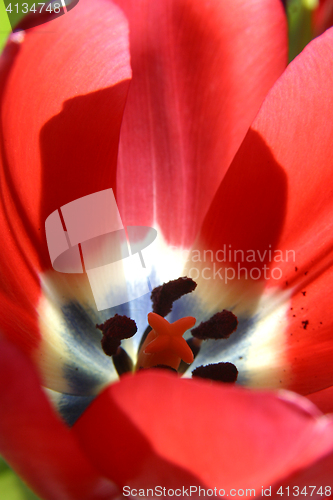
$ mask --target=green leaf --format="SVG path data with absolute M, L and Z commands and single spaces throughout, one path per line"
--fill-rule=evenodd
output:
M 22 481 L 6 463 L 0 456 L 0 498 L 6 500 L 40 500 Z
M 313 12 L 318 6 L 318 0 L 287 0 L 287 11 L 289 34 L 289 61 L 293 60 L 314 37 L 312 26 L 312 18 Z
M 23 12 L 22 1 L 21 2 L 6 0 L 0 0 L 0 52 L 1 52 L 5 44 L 8 37 L 12 31 L 11 27 L 11 23 L 14 27 L 25 15 Z M 30 11 L 30 7 L 37 1 L 35 0 L 24 0 L 24 5 L 28 4 L 28 8 L 24 7 L 24 9 Z M 10 12 L 6 12 L 6 9 L 11 3 L 12 11 L 10 15 L 11 22 L 10 23 L 8 13 Z M 20 5 L 18 9 L 14 6 L 17 4 Z

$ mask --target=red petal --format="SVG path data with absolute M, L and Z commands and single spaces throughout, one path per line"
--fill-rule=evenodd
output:
M 70 431 L 53 412 L 41 388 L 40 383 L 29 361 L 9 342 L 0 339 L 0 452 L 8 462 L 36 492 L 39 496 L 52 500 L 110 500 L 116 496 L 116 487 L 98 474 L 88 461 L 77 444 Z
M 331 453 L 326 456 L 309 467 L 306 468 L 289 476 L 285 479 L 272 486 L 272 498 L 282 498 L 281 494 L 273 495 L 278 491 L 283 492 L 283 496 L 289 496 L 288 493 L 294 497 L 299 496 L 310 497 L 317 500 L 329 497 L 332 498 L 332 492 L 333 488 L 332 483 L 333 457 L 333 453 Z M 282 487 L 281 491 L 278 489 Z
M 120 126 L 131 72 L 129 64 L 128 31 L 127 22 L 119 8 L 106 0 L 81 0 L 73 10 L 50 23 L 50 31 L 46 25 L 26 31 L 24 40 L 18 47 L 15 41 L 11 41 L 2 60 L 1 114 L 2 130 L 1 198 L 0 227 L 3 244 L 0 260 L 0 271 L 3 281 L 2 290 L 18 307 L 18 315 L 23 308 L 33 318 L 40 291 L 40 276 L 36 273 L 51 267 L 45 236 L 45 219 L 62 205 L 88 194 L 115 186 L 116 165 Z M 25 331 L 22 340 L 26 349 L 38 336 L 38 327 L 35 320 L 35 326 L 27 335 Z
M 276 338 L 274 354 L 281 372 L 276 376 L 277 383 L 306 395 L 332 385 L 333 369 L 332 363 L 333 343 L 332 333 L 333 321 L 332 307 L 333 285 L 333 205 L 332 188 L 333 184 L 332 157 L 333 127 L 330 104 L 333 99 L 332 51 L 333 31 L 329 31 L 308 45 L 302 54 L 292 62 L 267 97 L 221 186 L 205 221 L 200 241 L 200 248 L 211 249 L 215 252 L 230 244 L 232 251 L 253 249 L 256 254 L 256 262 L 242 262 L 239 253 L 237 262 L 217 263 L 217 267 L 241 267 L 262 269 L 264 264 L 277 270 L 265 280 L 261 270 L 261 280 L 239 280 L 237 276 L 226 285 L 218 276 L 214 281 L 202 281 L 201 295 L 211 298 L 212 292 L 224 307 L 241 304 L 242 310 L 250 310 L 250 316 L 271 314 L 273 309 L 292 298 L 287 316 L 287 329 L 281 322 L 282 318 L 276 315 L 276 323 L 280 328 L 280 336 Z M 260 311 L 258 304 L 265 287 L 275 301 Z M 257 251 L 262 255 L 266 250 L 266 259 L 260 263 Z
M 287 387 L 305 395 L 328 388 L 332 383 L 333 375 L 332 357 L 333 353 L 333 340 L 332 336 L 333 320 L 332 314 L 333 280 L 333 268 L 331 264 L 329 268 L 324 267 L 318 272 L 315 268 L 316 260 L 320 265 L 320 255 L 314 255 L 317 247 L 304 249 L 299 254 L 300 267 L 298 273 L 295 273 L 295 286 L 288 313 L 288 326 L 285 335 L 287 342 L 284 346 L 286 359 L 286 364 L 289 368 Z M 303 259 L 307 261 L 313 260 L 307 268 L 309 273 L 304 277 L 304 268 L 301 263 Z M 324 411 L 329 411 L 326 406 L 318 405 Z M 333 409 L 332 403 L 329 408 Z M 329 259 L 332 260 L 332 253 Z
M 168 242 L 187 246 L 192 243 L 211 200 L 265 95 L 286 66 L 285 18 L 281 2 L 273 0 L 245 0 L 229 1 L 213 0 L 209 2 L 181 0 L 164 1 L 146 0 L 116 0 L 129 19 L 131 38 L 131 59 L 133 78 L 125 111 L 120 143 L 119 170 L 119 189 L 121 209 L 127 224 L 159 225 Z
M 287 174 L 288 182 L 288 196 L 286 204 L 284 222 L 277 248 L 284 252 L 288 249 L 295 251 L 295 259 L 277 264 L 282 272 L 281 281 L 268 284 L 286 286 L 293 296 L 289 313 L 289 327 L 285 333 L 287 364 L 291 368 L 287 387 L 305 394 L 326 388 L 332 383 L 333 370 L 331 361 L 333 350 L 332 328 L 333 318 L 331 304 L 333 293 L 332 279 L 333 273 L 333 201 L 332 192 L 333 180 L 331 147 L 333 140 L 333 127 L 329 103 L 333 98 L 332 53 L 333 31 L 331 29 L 310 44 L 288 69 L 269 95 L 253 127 L 264 139 L 267 145 L 274 154 L 276 161 Z
M 219 188 L 202 226 L 201 232 L 195 245 L 191 252 L 186 274 L 194 279 L 198 284 L 197 293 L 204 302 L 207 314 L 226 308 L 240 307 L 234 314 L 245 314 L 251 316 L 256 311 L 257 303 L 267 283 L 266 277 L 269 264 L 269 251 L 276 248 L 283 225 L 287 192 L 287 177 L 260 135 L 250 129 Z
M 307 395 L 307 398 L 315 404 L 322 412 L 327 413 L 333 413 L 333 386 L 331 386 L 327 388 L 317 392 L 313 393 Z
M 319 4 L 318 8 L 314 10 L 312 18 L 313 30 L 315 37 L 321 34 L 333 25 L 333 5 L 331 0 L 319 0 Z
M 180 379 L 154 370 L 154 373 L 140 373 L 134 376 L 125 376 L 120 383 L 109 386 L 92 404 L 76 423 L 73 428 L 83 448 L 96 466 L 106 477 L 116 478 L 120 484 L 140 488 L 153 487 L 158 484 L 171 488 L 187 485 L 205 485 L 210 488 L 218 486 L 228 490 L 232 488 L 259 488 L 308 465 L 332 449 L 333 445 L 333 421 L 315 415 L 313 406 L 307 407 L 308 402 L 292 394 L 283 400 L 271 393 L 253 392 L 239 388 Z

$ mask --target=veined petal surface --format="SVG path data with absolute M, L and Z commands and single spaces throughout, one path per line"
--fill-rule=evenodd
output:
M 192 243 L 216 190 L 267 92 L 285 68 L 287 55 L 285 15 L 280 1 L 264 0 L 236 0 L 232 2 L 217 0 L 206 2 L 199 0 L 144 1 L 130 0 L 115 0 L 128 17 L 130 28 L 131 58 L 133 77 L 126 106 L 120 140 L 118 190 L 121 209 L 127 224 L 153 225 L 157 222 L 169 244 L 188 248 Z

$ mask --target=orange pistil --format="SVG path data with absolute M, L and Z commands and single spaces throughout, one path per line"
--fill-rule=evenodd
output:
M 192 351 L 183 337 L 183 335 L 189 328 L 193 327 L 196 321 L 195 317 L 185 317 L 171 323 L 158 314 L 152 312 L 148 314 L 148 320 L 149 324 L 152 328 L 141 348 L 139 354 L 136 369 L 149 368 L 160 365 L 168 366 L 177 370 L 180 364 L 181 360 L 188 364 L 192 363 L 194 359 Z

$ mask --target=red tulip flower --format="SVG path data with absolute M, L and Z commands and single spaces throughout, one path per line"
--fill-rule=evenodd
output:
M 285 70 L 287 48 L 284 12 L 280 0 L 81 0 L 73 10 L 49 23 L 12 36 L 1 58 L 1 226 L 0 453 L 42 498 L 60 500 L 107 499 L 164 496 L 254 496 L 302 495 L 320 499 L 332 495 L 333 420 L 296 392 L 315 401 L 324 412 L 332 410 L 332 246 L 332 164 L 333 34 L 329 31 L 316 40 Z M 238 330 L 228 339 L 206 341 L 183 378 L 167 371 L 145 370 L 118 378 L 113 361 L 102 352 L 98 324 L 119 313 L 136 321 L 139 333 L 121 344 L 134 359 L 152 307 L 149 295 L 106 311 L 97 311 L 86 274 L 65 274 L 53 270 L 46 241 L 45 221 L 54 211 L 74 200 L 112 188 L 126 226 L 148 226 L 157 229 L 157 260 L 149 272 L 158 284 L 187 274 L 197 281 L 197 290 L 175 302 L 169 321 L 174 322 L 186 316 L 204 322 L 223 308 L 233 311 L 238 317 Z M 188 379 L 196 365 L 232 361 L 239 370 L 239 385 Z M 179 350 L 187 343 L 178 338 Z

